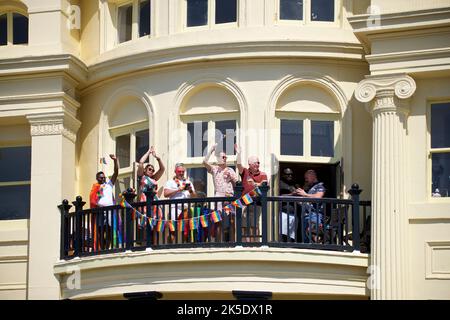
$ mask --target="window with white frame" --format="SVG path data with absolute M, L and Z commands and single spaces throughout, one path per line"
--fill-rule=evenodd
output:
M 117 35 L 118 43 L 126 42 L 131 40 L 150 35 L 151 33 L 151 22 L 152 4 L 151 0 L 133 0 L 131 1 L 123 1 L 118 3 L 117 10 Z
M 131 187 L 136 188 L 136 183 L 135 179 L 136 171 L 136 163 L 138 163 L 140 159 L 149 149 L 149 135 L 148 122 L 146 121 L 139 124 L 134 124 L 126 126 L 122 126 L 117 128 L 110 128 L 111 135 L 115 143 L 115 153 L 119 162 L 119 174 L 115 189 L 116 198 L 122 192 Z M 111 167 L 112 165 L 112 160 L 108 160 L 111 161 Z
M 13 147 L 0 147 L 0 220 L 25 219 L 29 219 L 30 215 L 31 159 L 31 146 L 17 146 Z
M 28 17 L 22 14 L 17 12 L 10 11 L 6 12 L 0 13 L 0 46 L 27 44 L 28 44 Z
M 237 22 L 237 10 L 238 0 L 185 0 L 186 8 L 186 27 L 196 27 L 217 25 L 228 24 Z
M 280 115 L 280 156 L 293 156 L 300 157 L 304 160 L 324 160 L 336 158 L 337 132 L 337 116 L 329 115 L 314 116 L 302 115 Z
M 442 103 L 435 103 L 431 104 L 431 137 L 430 150 L 431 168 L 432 188 L 431 192 L 433 197 L 450 197 L 450 128 L 448 124 L 450 123 L 450 102 L 446 102 Z
M 336 19 L 336 6 L 337 4 L 335 0 L 278 0 L 279 21 L 289 21 L 293 22 L 297 21 L 308 22 L 334 22 Z
M 237 140 L 237 119 L 233 116 L 216 116 L 214 120 L 208 120 L 207 117 L 197 116 L 201 120 L 188 119 L 185 121 L 186 127 L 186 157 L 184 163 L 187 168 L 187 175 L 192 181 L 197 192 L 205 195 L 213 193 L 212 187 L 212 183 L 208 183 L 208 177 L 206 169 L 202 163 L 203 158 L 207 153 L 213 144 L 217 143 L 216 156 L 221 152 L 225 152 L 228 156 L 227 163 L 232 164 L 235 159 L 234 145 Z M 211 163 L 216 162 L 214 153 L 210 159 Z

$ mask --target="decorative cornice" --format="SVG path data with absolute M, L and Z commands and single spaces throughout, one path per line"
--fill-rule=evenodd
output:
M 413 78 L 405 74 L 396 75 L 373 77 L 368 77 L 359 83 L 355 91 L 355 98 L 359 101 L 365 103 L 367 107 L 372 106 L 372 112 L 377 111 L 401 111 L 404 113 L 408 113 L 407 104 L 401 102 L 396 99 L 405 100 L 411 97 L 414 93 L 416 89 L 416 84 Z
M 76 139 L 77 132 L 81 124 L 81 122 L 76 119 L 68 113 L 60 112 L 56 113 L 52 113 L 32 115 L 27 116 L 27 118 L 30 123 L 31 132 L 31 136 L 41 136 L 58 135 L 62 135 L 67 138 L 71 141 L 75 143 Z

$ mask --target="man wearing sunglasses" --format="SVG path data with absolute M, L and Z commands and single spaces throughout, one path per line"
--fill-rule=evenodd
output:
M 225 152 L 220 152 L 217 157 L 217 165 L 211 165 L 209 162 L 210 157 L 216 150 L 218 144 L 214 144 L 203 160 L 203 164 L 206 168 L 208 172 L 212 175 L 214 184 L 215 197 L 232 197 L 234 194 L 234 186 L 237 181 L 237 175 L 233 169 L 227 166 L 227 156 Z M 233 229 L 234 220 L 233 216 L 234 212 L 231 212 L 230 215 L 224 215 L 223 221 L 216 224 L 218 225 L 216 237 L 216 241 L 221 241 L 221 228 L 224 227 L 224 232 L 225 240 L 234 238 Z M 217 205 L 217 210 L 222 210 L 223 204 L 219 202 Z

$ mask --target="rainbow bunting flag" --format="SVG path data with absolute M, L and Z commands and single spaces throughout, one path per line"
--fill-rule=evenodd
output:
M 185 220 L 178 220 L 177 222 L 178 226 L 177 224 L 178 230 L 179 230 L 183 231 L 185 226 Z
M 146 224 L 146 222 L 147 220 L 145 215 L 141 214 L 140 220 L 141 218 L 140 224 L 141 222 L 141 227 L 144 228 Z
M 207 228 L 208 226 L 208 220 L 207 220 L 205 215 L 201 215 L 203 216 L 200 216 L 200 222 L 203 228 Z
M 157 224 L 157 231 L 161 233 L 164 231 L 165 224 L 163 220 L 159 220 Z
M 215 210 L 211 212 L 211 219 L 212 219 L 214 223 L 216 223 L 222 220 L 222 218 L 219 212 Z
M 146 218 L 148 219 L 148 223 L 151 228 L 153 228 L 154 223 L 154 219 L 151 217 Z
M 234 201 L 233 200 L 232 205 L 234 205 L 236 207 L 243 208 L 245 207 L 239 199 L 238 199 Z
M 197 220 L 196 218 L 192 218 L 190 219 L 189 220 L 189 226 L 190 230 L 194 230 L 196 229 L 195 225 L 196 225 L 195 221 Z
M 171 220 L 170 220 L 168 221 L 167 222 L 168 227 L 170 231 L 170 232 L 174 232 L 175 230 L 175 221 Z
M 245 194 L 245 195 L 241 197 L 241 200 L 247 205 L 251 204 L 253 201 L 252 197 L 248 194 Z

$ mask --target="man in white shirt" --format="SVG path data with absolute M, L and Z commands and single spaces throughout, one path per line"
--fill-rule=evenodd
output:
M 191 181 L 186 178 L 185 175 L 186 170 L 183 165 L 184 164 L 177 163 L 175 167 L 175 175 L 173 179 L 166 182 L 164 189 L 164 197 L 171 199 L 185 199 L 189 198 L 196 197 L 195 189 Z M 177 214 L 175 215 L 174 205 L 172 205 L 171 214 L 171 220 L 175 220 L 181 212 L 182 207 L 180 203 L 177 207 Z
M 175 167 L 175 175 L 173 179 L 166 182 L 164 189 L 164 197 L 171 199 L 185 199 L 189 198 L 196 197 L 195 189 L 191 181 L 185 178 L 185 174 L 186 170 L 182 163 L 177 163 Z M 183 205 L 181 204 L 176 205 L 172 204 L 170 211 L 170 219 L 173 220 L 181 219 L 185 219 L 183 216 L 179 217 L 183 210 Z M 173 243 L 175 239 L 174 232 L 170 232 L 170 239 L 169 241 Z
M 110 179 L 106 182 L 106 175 L 101 171 L 96 174 L 96 178 L 97 182 L 92 186 L 90 194 L 90 204 L 91 208 L 104 207 L 114 205 L 113 187 L 117 179 L 119 167 L 118 160 L 115 155 L 111 154 L 110 157 L 114 162 L 114 172 Z M 112 215 L 116 213 L 112 210 L 107 210 L 103 211 L 99 211 L 98 215 L 103 215 L 103 219 L 97 219 L 93 214 L 93 224 L 95 225 L 98 223 L 97 227 L 99 236 L 102 240 L 99 242 L 104 244 L 104 248 L 108 249 L 111 242 Z

